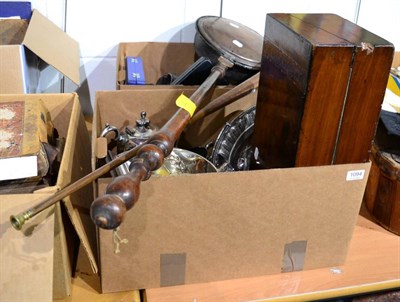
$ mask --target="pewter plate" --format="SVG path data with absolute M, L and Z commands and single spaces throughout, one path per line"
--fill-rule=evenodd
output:
M 251 108 L 243 112 L 232 120 L 231 122 L 226 123 L 224 127 L 219 134 L 215 142 L 210 158 L 211 162 L 216 166 L 219 171 L 238 171 L 249 170 L 250 163 L 250 159 L 252 155 L 252 150 L 250 142 L 254 128 L 255 112 L 255 107 L 251 107 Z

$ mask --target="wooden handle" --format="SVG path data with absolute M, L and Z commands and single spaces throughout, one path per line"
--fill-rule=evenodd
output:
M 101 167 L 86 175 L 80 179 L 61 190 L 25 211 L 15 215 L 10 215 L 10 221 L 13 227 L 17 230 L 21 230 L 24 223 L 44 210 L 49 207 L 53 205 L 60 200 L 66 197 L 82 188 L 108 172 L 122 164 L 136 155 L 139 147 L 135 147 Z
M 99 197 L 92 203 L 90 213 L 92 219 L 99 228 L 107 229 L 115 229 L 122 223 L 125 213 L 134 206 L 138 199 L 140 194 L 140 183 L 150 178 L 151 172 L 161 168 L 165 158 L 171 153 L 175 143 L 190 120 L 191 114 L 183 108 L 179 108 L 176 112 L 162 128 L 148 140 L 146 144 L 140 145 L 139 149 L 129 168 L 130 172 L 129 174 L 117 177 L 107 186 L 105 195 Z M 191 95 L 190 100 L 198 107 L 206 94 L 215 84 L 218 79 L 224 76 L 226 69 L 234 66 L 231 62 L 223 57 L 221 57 L 218 64 L 213 68 L 211 74 L 195 92 Z
M 65 197 L 75 192 L 99 178 L 125 162 L 133 158 L 129 175 L 119 176 L 112 181 L 107 188 L 105 195 L 96 199 L 91 206 L 91 216 L 94 222 L 101 227 L 108 229 L 116 228 L 122 221 L 125 213 L 128 210 L 137 202 L 140 192 L 140 182 L 148 179 L 153 171 L 161 167 L 165 157 L 170 154 L 176 141 L 187 124 L 191 117 L 188 111 L 180 108 L 176 112 L 164 126 L 145 143 L 123 153 L 108 163 L 97 169 L 37 204 L 18 214 L 10 216 L 10 221 L 12 225 L 16 230 L 20 230 L 25 223 L 27 221 Z M 226 69 L 234 65 L 228 60 L 221 57 L 218 64 L 214 67 L 211 74 L 201 86 L 194 92 L 190 98 L 193 103 L 198 107 L 206 94 L 220 77 L 224 76 Z
M 198 120 L 202 119 L 206 116 L 224 107 L 245 96 L 249 94 L 254 90 L 258 88 L 260 74 L 259 72 L 254 75 L 245 81 L 236 86 L 227 92 L 218 97 L 196 113 L 190 121 L 190 124 L 192 124 Z

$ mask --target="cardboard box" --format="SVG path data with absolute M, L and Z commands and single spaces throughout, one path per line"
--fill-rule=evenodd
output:
M 46 78 L 50 78 L 51 72 L 44 70 L 49 66 L 60 72 L 66 76 L 77 85 L 80 85 L 80 77 L 79 73 L 80 65 L 80 56 L 78 43 L 70 37 L 58 27 L 44 16 L 38 10 L 33 10 L 31 19 L 27 25 L 27 20 L 0 20 L 0 34 L 2 37 L 2 42 L 0 46 L 0 60 L 1 64 L 0 73 L 0 94 L 7 94 L 30 93 L 40 93 L 49 88 L 44 78 L 41 74 L 46 72 Z
M 396 52 L 395 52 L 392 65 L 393 68 L 399 68 L 400 66 L 400 52 L 398 51 Z
M 126 57 L 130 56 L 135 57 L 141 57 L 143 62 L 144 70 L 144 75 L 146 79 L 146 85 L 155 85 L 157 81 L 160 77 L 169 73 L 175 75 L 179 75 L 195 62 L 195 51 L 193 43 L 181 43 L 159 42 L 125 42 L 119 44 L 117 58 L 117 78 L 116 89 L 121 90 L 130 89 L 136 85 L 126 85 Z
M 10 215 L 16 215 L 39 203 L 91 171 L 90 162 L 90 139 L 81 110 L 77 94 L 0 94 L 0 102 L 9 102 L 15 100 L 42 100 L 45 106 L 49 110 L 51 119 L 61 138 L 65 138 L 65 144 L 56 184 L 52 186 L 40 189 L 31 194 L 12 194 L 0 195 L 1 230 L 0 247 L 1 245 L 0 286 L 2 299 L 14 301 L 50 301 L 54 298 L 63 298 L 70 294 L 72 264 L 79 241 L 74 237 L 75 231 L 93 264 L 93 270 L 98 271 L 93 254 L 96 249 L 96 242 L 87 240 L 94 237 L 95 230 L 88 215 L 90 203 L 93 199 L 93 187 L 89 185 L 63 199 L 62 203 L 58 203 L 25 223 L 21 231 L 14 230 L 9 221 Z M 69 215 L 62 215 L 65 211 Z M 72 223 L 74 228 L 68 226 Z
M 128 212 L 117 232 L 100 229 L 98 233 L 102 292 L 111 292 L 249 277 L 282 272 L 340 265 L 344 263 L 360 207 L 370 166 L 370 162 L 357 164 L 234 172 L 182 175 L 178 176 L 152 177 L 141 184 L 141 195 L 135 207 Z M 175 100 L 185 89 L 176 87 L 164 89 L 141 89 L 97 92 L 93 125 L 93 144 L 106 122 L 121 129 L 136 120 L 139 112 L 145 110 L 153 125 L 161 127 L 176 110 Z M 193 125 L 192 133 L 211 134 L 209 126 L 224 124 L 224 118 L 239 109 L 244 110 L 255 104 L 256 96 L 253 94 L 209 116 L 197 125 Z M 102 177 L 98 181 L 98 192 L 102 195 L 111 179 Z M 193 141 L 201 144 L 201 139 L 193 137 Z M 192 91 L 187 89 L 184 94 L 189 97 Z M 120 253 L 114 253 L 118 246 Z

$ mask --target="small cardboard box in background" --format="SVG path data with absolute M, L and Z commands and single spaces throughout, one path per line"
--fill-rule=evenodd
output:
M 65 144 L 56 184 L 52 186 L 40 189 L 31 194 L 10 194 L 0 195 L 1 229 L 0 281 L 1 297 L 6 300 L 31 301 L 50 301 L 54 298 L 63 298 L 70 294 L 71 286 L 71 264 L 79 241 L 73 236 L 76 232 L 93 265 L 93 270 L 98 271 L 92 252 L 96 250 L 96 242 L 87 238 L 94 238 L 95 230 L 88 214 L 90 204 L 93 199 L 93 187 L 89 185 L 63 199 L 63 203 L 58 203 L 25 223 L 21 231 L 14 230 L 9 221 L 10 215 L 15 215 L 27 210 L 90 172 L 90 138 L 85 123 L 77 94 L 0 94 L 0 102 L 11 102 L 17 100 L 42 100 L 45 106 L 49 111 L 54 127 L 58 132 L 60 138 L 65 138 Z M 61 213 L 68 212 L 67 217 Z M 71 221 L 75 230 L 70 227 Z
M 44 16 L 38 10 L 33 10 L 31 20 L 20 20 L 6 19 L 0 20 L 0 34 L 1 38 L 0 53 L 0 94 L 7 94 L 30 93 L 41 93 L 52 89 L 48 87 L 53 83 L 46 83 L 52 79 L 51 75 L 57 76 L 57 70 L 66 76 L 77 85 L 80 85 L 80 76 L 79 74 L 80 62 L 79 44 Z M 59 89 L 54 92 L 59 92 Z
M 240 278 L 283 272 L 340 265 L 344 263 L 358 214 L 371 163 L 356 164 L 329 166 L 183 175 L 177 176 L 153 177 L 141 184 L 141 195 L 138 202 L 126 215 L 118 231 L 118 237 L 111 231 L 100 229 L 98 235 L 102 291 L 111 292 Z M 120 129 L 134 122 L 141 111 L 146 111 L 153 126 L 161 127 L 176 110 L 175 99 L 183 92 L 189 96 L 192 88 L 172 87 L 163 89 L 141 89 L 97 92 L 93 126 L 93 144 L 106 122 Z M 253 94 L 212 114 L 195 126 L 204 130 L 211 124 L 223 125 L 224 117 L 239 109 L 244 110 L 255 104 L 255 95 Z M 98 194 L 102 195 L 111 179 L 102 177 L 98 181 Z M 128 240 L 119 244 L 120 253 L 115 253 L 117 238 Z M 187 130 L 196 133 L 204 133 L 200 131 Z
M 188 67 L 195 62 L 195 51 L 193 43 L 152 42 L 132 42 L 128 43 L 120 43 L 118 48 L 117 63 L 117 79 L 116 88 L 117 90 L 130 89 L 137 85 L 126 85 L 126 57 L 141 57 L 142 59 L 146 81 L 146 85 L 155 85 L 157 81 L 160 77 L 169 73 L 176 75 L 180 75 Z

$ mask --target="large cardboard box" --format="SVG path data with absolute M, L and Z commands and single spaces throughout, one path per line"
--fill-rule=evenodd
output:
M 370 167 L 369 163 L 295 168 L 153 177 L 141 184 L 141 195 L 136 205 L 128 212 L 117 232 L 99 229 L 98 240 L 102 291 L 109 292 L 177 285 L 238 278 L 340 265 L 344 263 L 360 207 Z M 95 152 L 95 139 L 107 122 L 120 129 L 136 120 L 139 112 L 145 110 L 154 126 L 161 127 L 176 110 L 175 99 L 183 92 L 189 97 L 193 89 L 175 87 L 163 89 L 143 89 L 97 92 L 93 125 L 93 148 Z M 244 110 L 255 104 L 256 96 L 253 94 L 214 113 L 193 127 L 200 129 L 197 133 L 203 133 L 211 124 L 224 125 L 224 117 L 240 109 Z M 103 194 L 111 178 L 99 178 L 98 183 L 98 194 Z M 197 136 L 192 140 L 201 143 Z
M 79 72 L 80 64 L 79 44 L 44 16 L 37 10 L 33 10 L 32 15 L 30 20 L 18 20 L 8 19 L 0 20 L 0 32 L 1 36 L 0 55 L 0 94 L 7 94 L 32 93 L 40 93 L 49 91 L 60 92 L 48 86 L 52 85 L 53 77 L 58 75 L 57 71 L 64 75 L 77 85 L 80 85 L 80 76 Z
M 76 237 L 76 233 L 93 264 L 93 270 L 97 271 L 96 265 L 92 251 L 96 251 L 96 241 L 91 242 L 86 238 L 94 238 L 95 231 L 88 215 L 90 203 L 93 199 L 93 187 L 89 185 L 63 199 L 61 203 L 57 203 L 25 223 L 21 231 L 13 229 L 9 220 L 10 215 L 15 215 L 27 210 L 83 176 L 90 173 L 90 139 L 81 110 L 77 94 L 0 94 L 0 102 L 8 102 L 18 100 L 42 100 L 45 106 L 49 110 L 51 119 L 60 137 L 65 139 L 64 151 L 60 165 L 56 184 L 35 191 L 31 194 L 4 194 L 0 196 L 1 231 L 0 246 L 0 285 L 1 299 L 5 301 L 50 301 L 54 298 L 63 298 L 71 293 L 71 275 L 79 241 Z
M 195 51 L 193 43 L 156 42 L 124 42 L 119 44 L 117 58 L 117 79 L 116 88 L 121 90 L 133 88 L 138 85 L 126 85 L 126 57 L 130 56 L 142 58 L 146 83 L 146 85 L 151 85 L 155 88 L 159 87 L 154 85 L 160 77 L 168 74 L 179 75 L 195 62 Z

